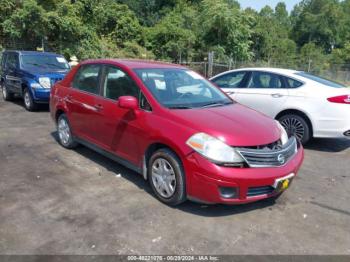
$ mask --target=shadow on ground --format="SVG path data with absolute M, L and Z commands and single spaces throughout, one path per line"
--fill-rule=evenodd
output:
M 226 205 L 216 204 L 210 205 L 204 204 L 188 201 L 174 208 L 189 213 L 200 216 L 210 217 L 214 217 L 227 216 L 247 212 L 258 209 L 266 208 L 273 205 L 276 201 L 272 198 L 253 203 L 246 204 L 242 205 Z M 121 174 L 122 177 L 135 184 L 139 188 L 154 197 L 154 201 L 158 201 L 150 187 L 147 181 L 145 181 L 141 175 L 129 169 L 106 157 L 84 146 L 80 145 L 74 151 L 86 158 L 107 169 L 107 170 L 116 174 Z M 54 139 L 58 142 L 58 137 L 57 132 L 52 132 L 51 134 Z
M 306 146 L 305 144 L 305 149 L 317 151 L 326 152 L 331 152 L 329 153 L 335 152 L 339 152 L 347 150 L 350 146 L 350 139 L 343 138 L 319 138 L 317 139 L 312 139 Z
M 42 104 L 37 104 L 37 109 L 34 111 L 43 112 L 49 112 L 49 104 L 44 103 Z M 23 99 L 18 97 L 15 97 L 14 99 L 10 101 L 12 103 L 18 105 L 16 106 L 20 106 L 25 109 Z

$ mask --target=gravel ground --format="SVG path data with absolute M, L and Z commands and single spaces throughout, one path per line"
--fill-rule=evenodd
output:
M 289 190 L 276 201 L 268 200 L 248 205 L 234 206 L 215 205 L 209 206 L 188 202 L 176 208 L 169 207 L 156 200 L 152 194 L 148 185 L 141 176 L 86 148 L 82 147 L 71 151 L 63 149 L 55 140 L 55 127 L 49 116 L 48 109 L 44 106 L 39 112 L 29 113 L 24 110 L 21 101 L 5 102 L 0 98 L 0 254 L 219 254 L 350 254 L 350 140 L 340 139 L 320 139 L 312 141 L 306 148 L 305 161 L 298 176 Z

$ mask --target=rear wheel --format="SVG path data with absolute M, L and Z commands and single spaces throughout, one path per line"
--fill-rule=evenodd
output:
M 65 114 L 61 114 L 58 118 L 57 123 L 57 130 L 59 142 L 62 146 L 68 149 L 72 149 L 76 147 L 77 147 L 78 143 L 74 141 L 71 130 L 70 125 L 67 118 Z
M 37 105 L 34 101 L 32 96 L 27 88 L 25 88 L 23 93 L 24 105 L 26 109 L 26 110 L 31 111 L 35 111 L 37 109 Z
M 150 185 L 158 199 L 165 203 L 169 205 L 174 206 L 186 201 L 186 190 L 185 177 L 181 162 L 175 153 L 168 149 L 162 148 L 154 153 L 151 158 L 149 162 L 148 169 L 148 178 Z
M 11 101 L 13 98 L 13 93 L 9 92 L 4 82 L 3 84 L 2 82 L 1 86 L 3 99 L 6 101 Z
M 288 134 L 289 138 L 290 136 L 294 136 L 303 144 L 305 144 L 310 140 L 311 136 L 311 131 L 309 126 L 306 120 L 301 116 L 294 114 L 288 114 L 279 118 L 278 120 L 285 129 Z

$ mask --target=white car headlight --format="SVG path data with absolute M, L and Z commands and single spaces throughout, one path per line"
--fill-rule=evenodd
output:
M 51 88 L 51 82 L 50 78 L 46 77 L 39 77 L 39 81 L 40 85 L 44 88 Z
M 207 134 L 203 133 L 197 133 L 192 136 L 187 140 L 186 144 L 199 153 L 213 162 L 220 163 L 226 163 L 230 164 L 237 163 L 243 163 L 244 161 L 242 157 L 236 152 L 234 148 L 230 147 L 220 140 Z
M 277 124 L 281 132 L 281 139 L 280 137 L 282 145 L 284 145 L 288 142 L 289 138 L 287 133 L 285 129 L 280 123 L 280 122 L 276 120 L 276 124 Z

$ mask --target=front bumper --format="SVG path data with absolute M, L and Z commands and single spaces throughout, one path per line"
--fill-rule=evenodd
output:
M 33 98 L 36 103 L 49 103 L 50 97 L 50 89 L 47 89 L 42 88 L 38 89 L 33 89 Z
M 184 164 L 187 182 L 187 194 L 189 199 L 205 203 L 243 204 L 253 202 L 274 196 L 281 192 L 274 191 L 270 193 L 252 196 L 248 196 L 248 188 L 256 188 L 269 186 L 273 186 L 278 179 L 288 176 L 292 174 L 296 175 L 303 161 L 304 155 L 303 147 L 300 147 L 295 155 L 284 165 L 279 167 L 259 168 L 238 168 L 218 166 L 218 165 L 212 163 L 197 153 L 193 153 L 188 156 Z M 223 197 L 220 191 L 220 187 L 237 188 L 238 190 L 238 194 L 237 198 L 228 199 Z

